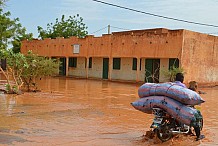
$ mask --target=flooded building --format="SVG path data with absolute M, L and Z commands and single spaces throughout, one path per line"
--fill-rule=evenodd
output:
M 54 58 L 59 58 L 62 63 L 60 67 L 59 72 L 61 75 L 86 78 L 92 78 L 114 80 L 119 80 L 135 82 L 162 82 L 169 81 L 169 77 L 166 76 L 166 72 L 173 66 L 183 68 L 186 73 L 185 80 L 186 83 L 193 79 L 200 83 L 209 84 L 218 84 L 218 37 L 182 29 L 176 30 L 171 30 L 163 28 L 157 28 L 159 29 L 136 30 L 120 32 L 114 32 L 111 34 L 107 34 L 97 37 L 89 35 L 84 38 L 71 37 L 69 38 L 60 38 L 52 39 L 48 38 L 43 40 L 32 40 L 30 41 L 26 40 L 22 42 L 21 52 L 25 54 L 30 50 L 39 55 Z

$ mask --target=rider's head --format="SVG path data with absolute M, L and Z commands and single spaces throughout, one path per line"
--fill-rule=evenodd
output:
M 180 81 L 182 84 L 184 80 L 184 76 L 183 73 L 177 73 L 175 79 L 175 81 Z
M 189 84 L 189 89 L 194 90 L 192 91 L 197 91 L 198 85 L 199 84 L 195 81 L 190 81 Z

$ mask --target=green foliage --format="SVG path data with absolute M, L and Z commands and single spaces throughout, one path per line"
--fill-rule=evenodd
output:
M 4 7 L 4 5 L 7 0 L 0 0 L 0 9 L 3 5 Z
M 12 89 L 11 88 L 10 84 L 5 84 L 6 90 L 6 92 L 8 92 Z
M 4 59 L 7 58 L 8 54 L 9 56 L 9 51 L 8 50 L 0 49 L 0 59 Z
M 15 53 L 11 50 L 0 50 L 0 59 L 5 59 L 6 57 L 7 63 L 7 67 L 6 71 L 3 71 L 0 66 L 0 68 L 3 73 L 7 79 L 6 90 L 9 93 L 17 93 L 21 88 L 23 84 L 23 80 L 25 84 L 26 83 L 28 90 L 30 90 L 31 85 L 35 83 L 35 79 L 39 77 L 49 76 L 52 75 L 57 72 L 59 66 L 59 62 L 56 61 L 56 60 L 38 56 L 34 54 L 33 54 L 30 50 L 26 56 L 20 53 Z M 14 82 L 12 84 L 9 80 L 11 77 L 11 75 Z
M 24 69 L 22 76 L 23 77 L 25 78 L 34 77 L 34 78 L 37 77 L 49 76 L 55 73 L 56 72 L 59 65 L 54 59 L 48 59 L 44 57 L 38 56 L 30 51 L 29 51 L 27 55 L 26 56 L 25 55 L 28 66 L 28 67 Z
M 3 9 L 3 5 L 4 7 L 5 0 L 1 0 L 0 3 L 0 49 L 7 49 L 10 43 L 11 44 L 12 44 L 15 51 L 15 52 L 19 52 L 21 44 L 21 41 L 28 38 L 29 39 L 33 38 L 32 37 L 32 33 L 28 34 L 26 34 L 26 30 L 19 22 L 19 18 L 12 19 L 10 18 L 11 14 L 8 10 L 8 12 L 4 12 Z
M 0 59 L 6 59 L 7 63 L 7 66 L 5 71 L 0 68 L 7 81 L 6 89 L 7 93 L 18 93 L 19 90 L 23 83 L 21 77 L 22 72 L 24 68 L 28 65 L 27 63 L 24 55 L 20 53 L 14 53 L 11 49 L 7 50 L 2 50 L 4 49 L 0 50 Z M 9 81 L 12 80 L 13 80 L 13 82 Z
M 19 88 L 18 85 L 15 85 L 11 86 L 10 84 L 6 84 L 5 86 L 6 88 L 6 92 L 9 93 L 18 93 L 19 92 Z
M 183 68 L 179 67 L 178 68 L 174 66 L 173 67 L 172 66 L 170 70 L 162 70 L 162 72 L 167 79 L 169 79 L 169 81 L 173 82 L 175 79 L 175 77 L 177 73 L 181 73 L 185 74 L 185 72 Z
M 57 71 L 59 67 L 59 62 L 53 59 L 49 59 L 44 57 L 38 56 L 30 51 L 29 51 L 27 55 L 26 56 L 25 55 L 27 64 L 23 70 L 22 74 L 21 76 L 24 81 L 28 87 L 28 91 L 33 83 L 34 85 L 36 84 L 35 81 L 36 78 L 40 78 L 41 77 L 54 75 Z
M 13 85 L 12 87 L 13 93 L 18 93 L 19 91 L 18 86 L 17 85 Z
M 84 38 L 88 33 L 86 30 L 87 28 L 83 22 L 83 18 L 79 16 L 79 14 L 75 15 L 77 16 L 68 16 L 70 17 L 66 20 L 65 21 L 65 17 L 63 14 L 61 20 L 60 20 L 57 18 L 54 24 L 52 23 L 48 23 L 47 26 L 47 30 L 44 30 L 42 27 L 38 26 L 39 38 L 43 39 L 46 38 L 52 38 L 61 37 L 68 38 L 72 36 L 76 36 L 80 38 Z
M 26 59 L 24 55 L 20 53 L 14 53 L 11 49 L 7 51 L 7 59 L 6 57 L 7 61 L 7 66 L 15 71 L 16 71 L 16 74 L 20 74 L 18 72 L 19 72 L 28 65 L 26 61 Z
M 13 52 L 17 53 L 20 52 L 21 44 L 22 41 L 25 40 L 32 40 L 33 38 L 33 34 L 31 33 L 26 33 L 26 29 L 24 28 L 19 28 L 17 31 L 17 35 L 14 36 L 12 41 L 11 42 L 13 46 Z

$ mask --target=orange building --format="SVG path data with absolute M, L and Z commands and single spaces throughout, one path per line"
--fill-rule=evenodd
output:
M 69 38 L 62 38 L 38 40 L 34 40 L 30 41 L 26 40 L 22 42 L 21 51 L 24 54 L 31 50 L 35 53 L 41 56 L 45 56 L 53 58 L 60 58 L 62 65 L 59 72 L 63 75 L 76 77 L 91 78 L 114 80 L 120 80 L 138 82 L 142 82 L 146 81 L 153 82 L 164 82 L 169 80 L 162 72 L 168 70 L 175 62 L 175 65 L 183 68 L 186 72 L 185 79 L 185 83 L 194 80 L 200 83 L 207 84 L 218 84 L 218 37 L 182 29 L 178 30 L 170 30 L 163 28 L 157 28 L 159 29 L 136 30 L 121 32 L 114 32 L 111 34 L 106 34 L 100 37 L 96 37 L 89 35 L 84 38 L 71 37 Z

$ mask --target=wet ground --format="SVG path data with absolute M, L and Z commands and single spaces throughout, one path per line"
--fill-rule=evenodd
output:
M 122 83 L 102 81 L 91 80 L 57 78 L 45 79 L 39 82 L 42 92 L 34 93 L 27 93 L 20 95 L 6 95 L 0 94 L 0 145 L 31 145 L 35 146 L 46 145 L 60 145 L 66 146 L 70 145 L 75 146 L 124 146 L 171 145 L 218 145 L 218 95 L 218 87 L 200 89 L 208 94 L 202 94 L 202 96 L 206 101 L 201 107 L 201 110 L 204 117 L 204 123 L 203 134 L 207 137 L 204 139 L 196 142 L 194 136 L 178 135 L 168 142 L 162 143 L 157 138 L 149 139 L 145 134 L 149 129 L 153 116 L 141 112 L 134 109 L 130 104 L 132 102 L 138 99 L 137 92 L 139 85 L 127 83 Z

